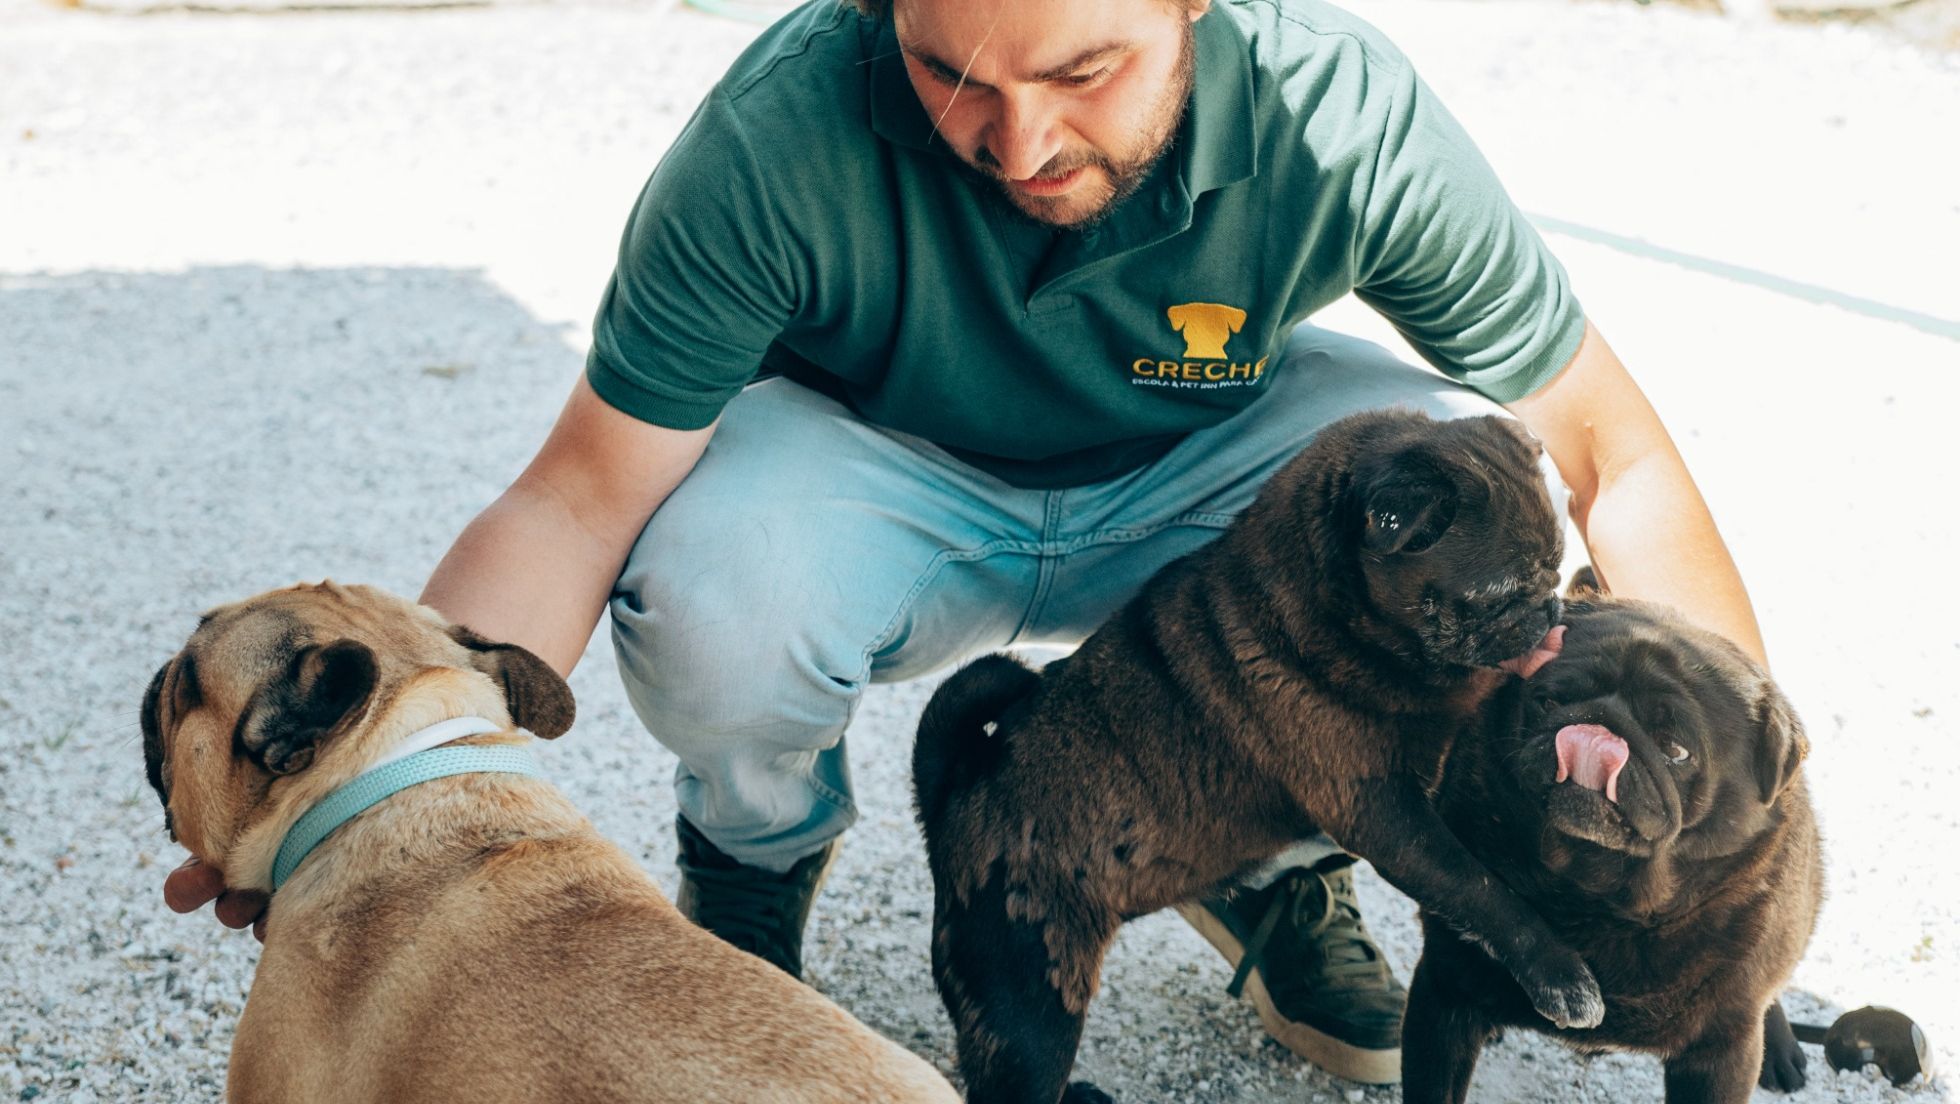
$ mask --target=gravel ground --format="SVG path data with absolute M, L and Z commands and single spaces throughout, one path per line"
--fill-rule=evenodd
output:
M 209 605 L 301 579 L 365 580 L 412 594 L 459 527 L 506 484 L 542 437 L 582 359 L 587 325 L 632 196 L 697 99 L 756 28 L 665 6 L 482 7 L 439 11 L 112 15 L 0 0 L 0 943 L 0 1099 L 215 1101 L 257 944 L 161 906 L 161 875 L 178 860 L 142 778 L 133 711 L 146 678 Z M 1947 1065 L 1960 1032 L 1960 893 L 1953 788 L 1960 779 L 1960 599 L 1946 582 L 1955 540 L 1950 425 L 1960 359 L 1960 64 L 1845 27 L 1745 26 L 1674 8 L 1484 0 L 1381 0 L 1361 8 L 1414 56 L 1569 264 L 1582 297 L 1673 426 L 1754 590 L 1777 670 L 1811 728 L 1810 777 L 1829 840 L 1831 899 L 1790 1001 L 1805 1020 L 1873 1002 L 1903 1007 L 1924 1022 Z M 915 683 L 872 692 L 851 735 L 863 810 L 812 923 L 812 981 L 876 1028 L 947 1067 L 952 1039 L 925 972 L 928 884 L 901 777 L 910 730 L 929 687 Z M 1393 1100 L 1325 1077 L 1265 1040 L 1248 1006 L 1224 998 L 1224 964 L 1176 919 L 1158 915 L 1123 931 L 1090 1023 L 1080 1069 L 1129 1101 Z M 543 754 L 554 778 L 672 889 L 670 759 L 631 719 L 602 636 L 575 676 L 581 726 Z M 1658 1064 L 1639 1057 L 1582 1058 L 1516 1032 L 1487 1055 L 1474 1099 L 1517 1102 L 1658 1100 Z M 1869 1075 L 1832 1076 L 1815 1056 L 1804 1101 L 1946 1100 L 1945 1081 L 1900 1093 Z M 1405 972 L 1416 954 L 1410 904 L 1366 875 L 1369 914 Z M 1346 302 L 1321 320 L 1393 342 L 1381 324 Z

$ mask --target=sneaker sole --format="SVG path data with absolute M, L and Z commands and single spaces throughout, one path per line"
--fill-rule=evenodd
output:
M 1335 1076 L 1359 1083 L 1377 1085 L 1398 1084 L 1401 1079 L 1401 1048 L 1367 1049 L 1339 1040 L 1304 1023 L 1288 1020 L 1273 1003 L 1264 985 L 1259 968 L 1250 971 L 1243 989 L 1269 1034 L 1288 1049 Z M 1175 906 L 1176 912 L 1203 936 L 1236 970 L 1245 952 L 1242 944 L 1223 923 L 1196 901 Z

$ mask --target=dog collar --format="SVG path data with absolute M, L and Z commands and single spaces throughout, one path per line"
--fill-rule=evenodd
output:
M 336 790 L 301 816 L 287 832 L 276 854 L 270 879 L 275 894 L 319 844 L 350 819 L 393 794 L 427 781 L 468 773 L 510 773 L 536 777 L 541 774 L 528 747 L 498 746 L 443 747 L 439 745 L 464 737 L 502 731 L 504 727 L 478 717 L 450 719 L 414 733 L 391 753 Z

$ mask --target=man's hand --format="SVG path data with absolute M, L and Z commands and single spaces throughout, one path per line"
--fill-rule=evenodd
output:
M 263 943 L 265 914 L 269 901 L 268 895 L 257 891 L 236 891 L 226 889 L 222 871 L 192 858 L 166 876 L 163 893 L 166 905 L 179 914 L 194 912 L 207 903 L 216 900 L 215 915 L 226 927 L 236 929 L 250 926 L 256 938 Z

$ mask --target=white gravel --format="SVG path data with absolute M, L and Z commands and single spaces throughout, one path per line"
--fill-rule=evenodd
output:
M 541 438 L 581 361 L 587 327 L 630 200 L 694 103 L 756 28 L 672 8 L 612 5 L 390 12 L 117 16 L 0 0 L 0 956 L 0 1099 L 213 1102 L 256 953 L 250 938 L 163 909 L 159 882 L 177 860 L 142 776 L 133 715 L 144 681 L 208 604 L 323 575 L 414 592 L 453 534 L 512 477 Z M 1669 419 L 1753 587 L 1779 674 L 1811 727 L 1810 776 L 1829 838 L 1832 898 L 1790 1001 L 1804 1019 L 1883 1002 L 1919 1017 L 1950 1067 L 1960 1033 L 1959 678 L 1953 424 L 1960 351 L 1960 70 L 1953 61 L 1843 28 L 1746 27 L 1673 8 L 1487 0 L 1383 0 L 1360 9 L 1401 43 L 1468 126 L 1572 270 L 1582 298 Z M 873 692 L 850 738 L 866 818 L 852 834 L 812 925 L 812 980 L 872 1025 L 946 1066 L 951 1037 L 924 969 L 928 888 L 901 770 L 926 686 Z M 1159 915 L 1125 929 L 1093 1012 L 1080 1070 L 1130 1101 L 1393 1100 L 1326 1078 L 1265 1040 L 1247 1006 L 1224 998 L 1225 966 L 1177 920 Z M 630 719 L 602 636 L 575 677 L 581 726 L 545 753 L 554 777 L 672 888 L 670 758 Z M 1485 1058 L 1477 1101 L 1658 1101 L 1658 1064 L 1640 1057 L 1583 1059 L 1517 1032 Z M 1945 1082 L 1900 1094 L 1867 1075 L 1831 1076 L 1814 1052 L 1808 1102 L 1946 1099 Z M 1372 920 L 1405 970 L 1416 953 L 1409 904 L 1366 877 Z M 1379 337 L 1386 330 L 1349 302 L 1322 319 Z

